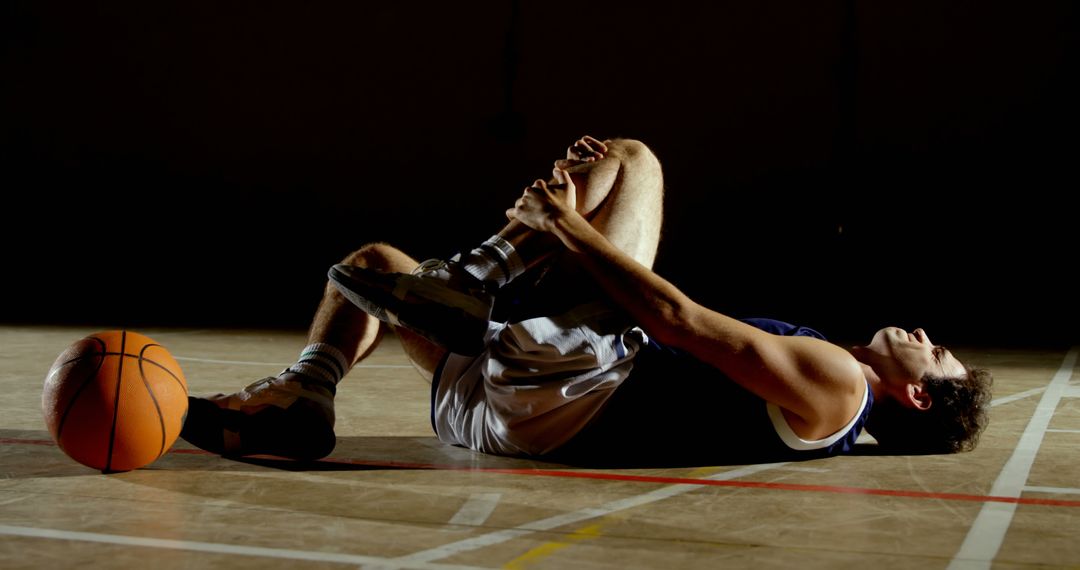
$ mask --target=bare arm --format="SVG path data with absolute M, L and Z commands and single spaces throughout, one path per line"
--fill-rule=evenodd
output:
M 555 235 L 620 307 L 627 311 L 647 332 L 663 344 L 684 350 L 718 369 L 749 390 L 787 410 L 801 426 L 793 425 L 802 436 L 827 435 L 850 420 L 862 395 L 863 372 L 853 357 L 840 347 L 810 337 L 787 337 L 772 335 L 696 303 L 675 286 L 613 245 L 583 217 L 577 212 L 573 182 L 565 172 L 557 168 L 553 173 L 557 184 L 549 185 L 540 181 L 528 188 L 507 215 L 535 229 Z

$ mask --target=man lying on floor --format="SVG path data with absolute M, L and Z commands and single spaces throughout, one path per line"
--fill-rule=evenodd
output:
M 968 367 L 920 330 L 879 329 L 868 344 L 847 349 L 831 343 L 814 330 L 770 319 L 736 319 L 701 306 L 651 269 L 659 244 L 663 206 L 663 178 L 658 158 L 639 140 L 582 138 L 571 145 L 548 181 L 537 179 L 506 212 L 510 223 L 478 247 L 451 259 L 419 262 L 383 242 L 365 245 L 334 267 L 299 360 L 276 377 L 263 379 L 234 394 L 192 398 L 182 437 L 198 447 L 227 456 L 266 454 L 301 460 L 324 458 L 335 446 L 333 398 L 341 378 L 373 351 L 388 326 L 395 331 L 412 363 L 432 384 L 432 424 L 440 441 L 498 455 L 590 459 L 612 462 L 646 456 L 711 463 L 806 459 L 849 453 L 864 427 L 883 448 L 905 453 L 950 453 L 973 449 L 987 422 L 991 380 L 989 370 Z

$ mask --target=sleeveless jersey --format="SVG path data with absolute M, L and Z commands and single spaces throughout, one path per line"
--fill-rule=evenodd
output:
M 867 385 L 861 409 L 846 426 L 831 436 L 817 441 L 803 441 L 789 427 L 779 408 L 732 381 L 717 369 L 684 352 L 662 346 L 651 340 L 635 357 L 634 367 L 629 376 L 615 392 L 598 418 L 563 449 L 562 453 L 576 460 L 584 459 L 600 464 L 647 464 L 655 462 L 670 465 L 675 462 L 718 464 L 736 464 L 813 459 L 852 452 L 873 404 L 873 395 Z M 772 319 L 741 319 L 773 335 L 825 337 L 815 330 Z

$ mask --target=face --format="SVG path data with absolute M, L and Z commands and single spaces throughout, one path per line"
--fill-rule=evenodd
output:
M 885 385 L 898 396 L 903 396 L 904 392 L 910 391 L 912 385 L 918 385 L 922 378 L 928 374 L 934 376 L 957 377 L 966 375 L 966 370 L 962 363 L 948 350 L 932 343 L 925 331 L 917 329 L 909 333 L 903 329 L 895 327 L 887 327 L 877 331 L 869 344 L 857 351 L 856 356 L 874 369 Z M 902 402 L 907 398 L 900 397 Z

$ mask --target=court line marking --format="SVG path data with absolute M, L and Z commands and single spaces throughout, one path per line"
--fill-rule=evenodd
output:
M 186 361 L 202 363 L 238 365 L 265 366 L 291 366 L 296 362 L 284 363 L 268 362 L 246 361 L 226 360 L 179 356 L 173 356 L 176 361 Z M 413 365 L 388 365 L 366 364 L 360 363 L 351 368 L 405 369 L 413 369 Z
M 1048 429 L 1045 431 L 1052 433 L 1080 433 L 1080 429 Z
M 751 481 L 732 481 L 714 476 L 701 478 L 637 475 L 591 471 L 575 471 L 552 469 L 522 468 L 491 468 L 445 464 L 437 464 L 376 460 L 365 460 L 328 457 L 319 463 L 333 463 L 381 468 L 469 472 L 473 473 L 570 478 L 640 483 L 686 485 L 699 487 L 712 486 L 774 490 L 898 497 L 922 499 L 1034 505 L 1075 508 L 1080 507 L 1080 501 L 1074 500 L 1031 498 L 1016 496 L 983 495 L 843 486 Z M 53 441 L 0 438 L 0 444 L 30 444 L 56 447 Z M 218 456 L 199 449 L 173 449 L 169 454 Z M 785 464 L 759 464 L 779 466 Z M 265 456 L 251 456 L 256 458 Z
M 789 465 L 784 470 L 791 471 L 810 473 L 828 473 L 833 470 L 826 468 L 806 467 L 793 465 Z
M 787 490 L 814 491 L 927 498 L 986 501 L 986 506 L 995 503 L 1007 503 L 1014 509 L 1017 503 L 1069 506 L 1080 506 L 1080 501 L 1065 501 L 902 491 L 829 486 L 821 486 L 730 480 L 735 478 L 783 466 L 779 464 L 754 465 L 722 473 L 703 479 L 619 475 L 607 473 L 579 472 L 527 469 L 487 469 L 483 468 L 348 460 L 336 460 L 347 463 L 430 469 L 449 469 L 507 474 L 553 476 L 659 483 L 670 483 L 670 485 L 641 495 L 611 502 L 598 508 L 591 508 L 552 517 L 510 529 L 494 532 L 393 559 L 375 557 L 261 548 L 130 537 L 38 529 L 16 532 L 20 527 L 0 526 L 0 531 L 9 534 L 33 533 L 40 537 L 60 537 L 70 539 L 230 553 L 377 565 L 386 568 L 450 568 L 454 566 L 428 563 L 455 554 L 505 542 L 521 536 L 599 517 L 676 496 L 699 488 L 704 485 L 716 485 Z M 1008 403 L 1046 390 L 1039 388 L 996 400 L 992 405 Z M 26 443 L 55 446 L 54 442 L 0 438 L 0 443 Z M 179 452 L 213 455 L 200 450 L 173 450 Z
M 578 543 L 597 538 L 603 533 L 604 522 L 600 521 L 574 530 L 563 535 L 560 539 L 547 542 L 529 550 L 501 566 L 502 570 L 525 570 L 528 566 L 550 557 L 559 551 Z
M 471 495 L 448 522 L 452 524 L 478 526 L 484 524 L 493 512 L 501 499 L 502 493 L 477 493 Z
M 1026 486 L 1022 489 L 1026 492 L 1038 492 L 1056 494 L 1080 494 L 1080 488 L 1045 487 L 1043 486 Z
M 613 501 L 597 507 L 589 507 L 531 522 L 514 528 L 496 531 L 445 544 L 437 547 L 394 559 L 397 562 L 429 562 L 462 553 L 502 543 L 535 532 L 552 530 L 556 528 L 602 517 L 620 511 L 652 503 L 699 489 L 700 485 L 688 484 L 674 484 L 657 489 L 650 492 Z M 785 465 L 785 463 L 750 465 L 714 475 L 706 479 L 719 481 L 751 475 Z
M 254 555 L 275 555 L 279 557 L 333 561 L 324 556 L 343 557 L 342 562 L 372 564 L 388 568 L 451 568 L 455 566 L 426 563 L 455 554 L 504 542 L 520 536 L 594 518 L 679 495 L 696 489 L 703 485 L 713 485 L 880 495 L 986 501 L 984 509 L 993 502 L 1079 506 L 1080 502 L 1028 499 L 1021 498 L 916 492 L 878 489 L 738 481 L 729 479 L 780 467 L 786 464 L 758 464 L 722 473 L 703 479 L 617 475 L 604 473 L 574 472 L 527 469 L 488 469 L 471 467 L 441 466 L 392 462 L 347 461 L 343 462 L 400 467 L 407 466 L 429 469 L 449 469 L 510 474 L 522 474 L 649 482 L 670 482 L 669 486 L 638 496 L 611 502 L 599 508 L 590 508 L 545 519 L 515 528 L 494 532 L 393 559 L 374 557 L 251 547 L 107 535 L 0 525 L 0 533 L 30 535 L 49 537 L 60 532 L 65 539 L 102 541 L 120 544 L 154 546 L 223 552 Z M 996 400 L 991 405 L 1009 403 L 1047 389 L 1038 388 Z M 20 443 L 55 445 L 54 442 L 0 438 L 0 443 Z M 183 452 L 213 455 L 199 450 L 173 450 Z
M 129 546 L 261 557 L 359 565 L 375 565 L 380 567 L 397 569 L 466 570 L 481 570 L 480 567 L 461 565 L 407 561 L 375 556 L 236 545 L 230 544 L 142 537 L 5 525 L 0 525 L 0 534 L 4 535 L 48 539 L 81 541 Z
M 1014 451 L 991 488 L 990 495 L 1006 497 L 1020 497 L 1050 421 L 1068 385 L 1077 359 L 1078 349 L 1074 348 L 1067 353 L 1061 366 L 1052 378 L 1039 402 Z M 951 570 L 988 570 L 1001 547 L 1016 510 L 1017 502 L 985 502 L 960 547 L 947 568 Z
M 1038 394 L 1042 393 L 1046 390 L 1045 386 L 1031 389 L 1008 396 L 996 399 L 991 402 L 992 407 L 1009 403 L 1023 399 Z

